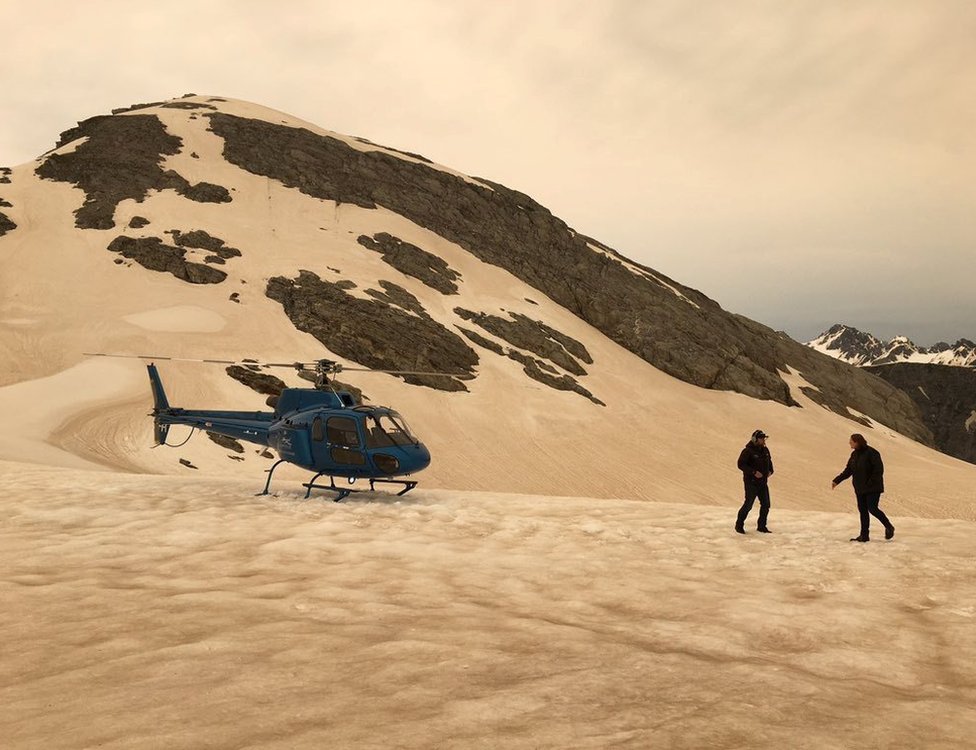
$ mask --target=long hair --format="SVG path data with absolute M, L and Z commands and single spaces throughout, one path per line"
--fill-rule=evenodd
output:
M 863 449 L 867 447 L 867 442 L 864 436 L 858 433 L 850 435 L 850 439 L 856 444 L 856 449 Z

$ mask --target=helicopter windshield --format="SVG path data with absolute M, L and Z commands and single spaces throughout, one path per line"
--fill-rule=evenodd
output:
M 372 414 L 366 418 L 366 444 L 369 448 L 409 445 L 417 444 L 419 442 L 410 431 L 400 415 L 395 412 Z

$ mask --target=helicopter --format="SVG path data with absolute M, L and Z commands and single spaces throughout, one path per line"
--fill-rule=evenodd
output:
M 316 473 L 304 484 L 307 500 L 314 488 L 334 493 L 333 500 L 338 503 L 353 493 L 367 490 L 351 487 L 358 480 L 367 480 L 370 492 L 379 484 L 400 486 L 397 496 L 403 496 L 418 484 L 417 480 L 397 478 L 409 476 L 426 468 L 431 460 L 430 451 L 412 432 L 401 415 L 390 407 L 356 405 L 351 393 L 334 389 L 330 378 L 344 370 L 394 374 L 471 378 L 471 374 L 349 368 L 332 360 L 320 359 L 313 362 L 261 363 L 248 360 L 198 360 L 158 356 L 85 353 L 89 356 L 133 358 L 151 360 L 147 367 L 154 403 L 152 412 L 155 446 L 165 445 L 170 426 L 184 425 L 275 449 L 280 459 L 270 468 L 264 489 L 258 496 L 268 494 L 275 469 L 285 462 Z M 294 368 L 301 373 L 315 373 L 314 388 L 284 388 L 272 412 L 192 410 L 171 406 L 154 360 L 201 362 L 215 364 Z M 336 485 L 336 477 L 346 479 L 347 486 Z M 329 476 L 329 484 L 315 483 L 323 476 Z

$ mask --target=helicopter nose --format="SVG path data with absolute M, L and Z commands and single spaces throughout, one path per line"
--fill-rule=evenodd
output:
M 404 459 L 403 464 L 403 468 L 411 472 L 421 470 L 427 467 L 430 463 L 431 457 L 429 451 L 421 442 L 415 445 L 402 447 Z

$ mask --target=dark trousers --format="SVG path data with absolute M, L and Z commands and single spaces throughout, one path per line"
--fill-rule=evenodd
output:
M 746 519 L 753 507 L 755 500 L 759 498 L 760 508 L 757 528 L 761 529 L 766 528 L 767 520 L 770 507 L 770 498 L 768 485 L 764 483 L 745 482 L 745 499 L 743 504 L 738 512 L 737 519 L 737 526 L 743 526 Z
M 869 538 L 869 533 L 870 515 L 875 516 L 882 524 L 887 529 L 891 527 L 890 521 L 884 513 L 879 509 L 879 505 L 881 493 L 872 493 L 856 494 L 858 510 L 860 515 L 860 537 L 864 539 Z

